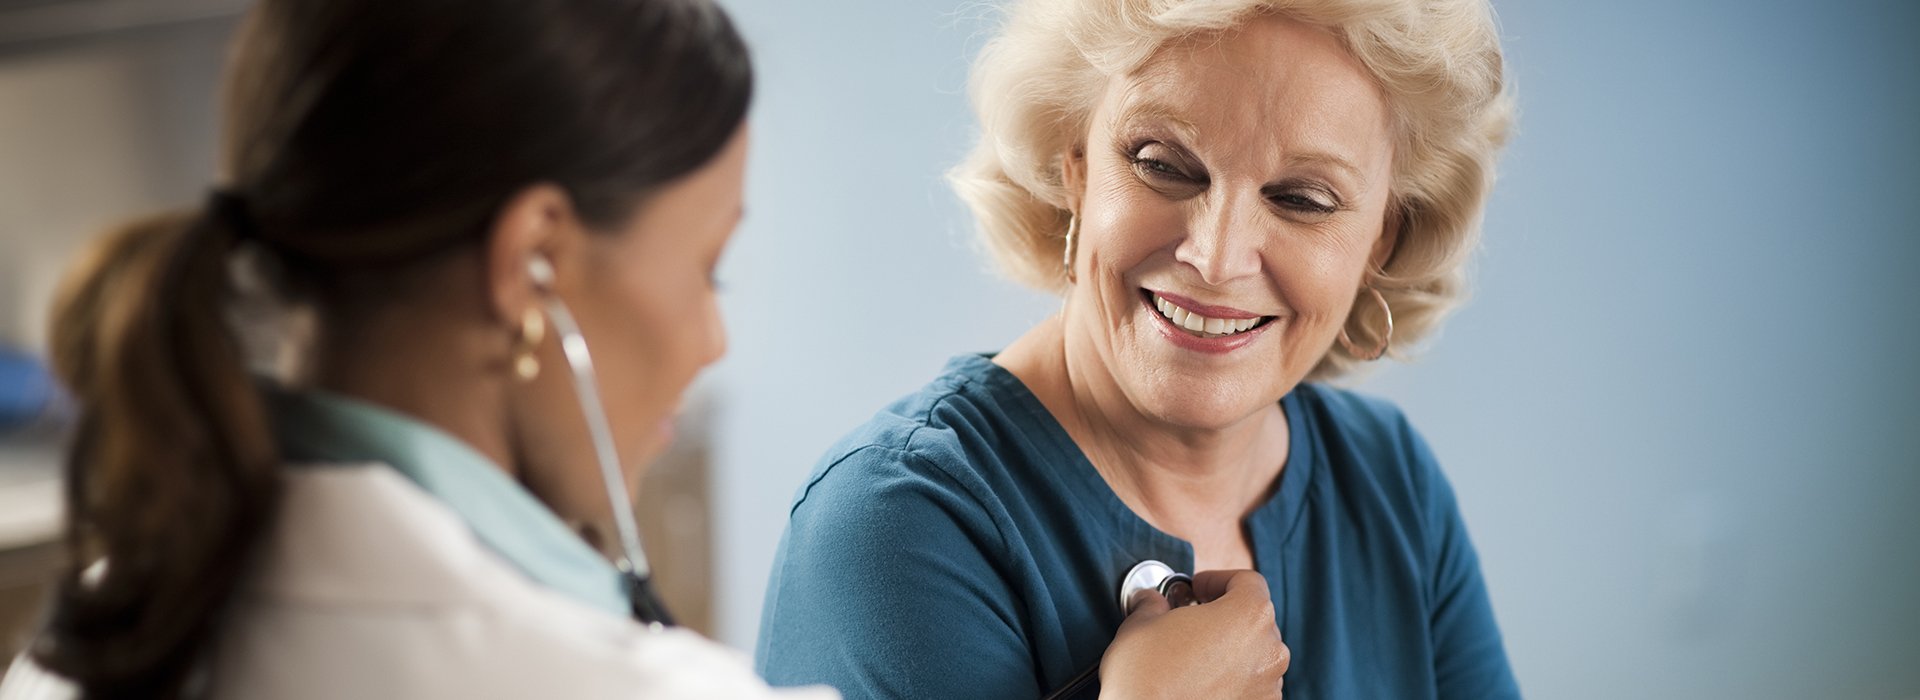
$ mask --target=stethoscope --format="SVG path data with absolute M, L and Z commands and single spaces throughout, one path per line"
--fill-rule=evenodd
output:
M 1170 608 L 1184 607 L 1198 602 L 1194 595 L 1191 576 L 1177 572 L 1159 560 L 1143 560 L 1130 569 L 1120 582 L 1118 602 L 1123 614 L 1131 614 L 1135 595 L 1145 590 L 1154 590 L 1167 599 Z M 1098 678 L 1101 663 L 1097 661 L 1067 681 L 1065 685 L 1045 696 L 1043 700 L 1062 700 L 1075 696 Z
M 641 544 L 631 499 L 607 418 L 597 391 L 597 383 L 588 346 L 574 318 L 553 290 L 555 275 L 550 262 L 543 256 L 535 255 L 529 263 L 528 272 L 537 290 L 543 293 L 546 310 L 562 348 L 594 448 L 609 500 L 621 548 L 621 555 L 615 562 L 630 598 L 633 619 L 655 630 L 676 624 L 652 586 L 650 566 Z

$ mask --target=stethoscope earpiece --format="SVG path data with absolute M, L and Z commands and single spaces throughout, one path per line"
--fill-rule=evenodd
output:
M 535 252 L 528 261 L 528 273 L 536 288 L 543 291 L 550 291 L 553 287 L 555 274 L 551 263 L 547 257 Z

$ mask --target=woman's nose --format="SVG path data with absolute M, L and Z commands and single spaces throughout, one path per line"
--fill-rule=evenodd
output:
M 1192 267 L 1206 284 L 1218 286 L 1235 279 L 1258 274 L 1262 265 L 1260 255 L 1262 237 L 1252 217 L 1262 213 L 1253 209 L 1261 204 L 1236 197 L 1208 206 L 1196 215 L 1189 225 L 1186 237 L 1175 250 L 1175 259 Z

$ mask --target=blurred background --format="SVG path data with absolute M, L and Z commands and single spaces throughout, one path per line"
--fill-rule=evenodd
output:
M 1463 501 L 1523 689 L 1533 698 L 1920 698 L 1920 411 L 1920 41 L 1920 5 L 1904 1 L 1630 0 L 1602 3 L 1496 0 L 1522 113 L 1488 216 L 1474 298 L 1417 364 L 1382 368 L 1357 386 L 1398 401 L 1435 446 Z M 794 492 L 827 445 L 889 401 L 929 380 L 951 354 L 997 350 L 1057 304 L 995 277 L 972 246 L 969 217 L 940 179 L 973 134 L 964 91 L 967 62 L 994 26 L 992 4 L 949 0 L 725 0 L 757 51 L 758 75 L 747 219 L 722 270 L 732 353 L 700 383 L 684 442 L 651 477 L 641 509 L 673 602 L 722 642 L 750 649 L 774 548 Z M 96 230 L 134 213 L 198 202 L 213 175 L 219 62 L 244 0 L 0 0 L 0 650 L 36 618 L 42 579 L 57 562 L 57 447 L 66 408 L 39 365 L 48 300 L 59 272 Z

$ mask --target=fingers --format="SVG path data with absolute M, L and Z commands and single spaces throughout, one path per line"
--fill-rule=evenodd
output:
M 1250 597 L 1260 600 L 1270 600 L 1268 585 L 1263 576 L 1253 570 L 1213 570 L 1196 573 L 1193 577 L 1193 591 L 1200 603 L 1209 603 L 1231 594 Z
M 1156 591 L 1151 589 L 1143 589 L 1136 592 L 1128 602 L 1127 612 L 1130 619 L 1135 616 L 1153 617 L 1170 610 L 1170 605 L 1166 598 Z
M 1285 675 L 1289 670 L 1291 663 L 1291 649 L 1284 643 L 1280 645 L 1275 673 L 1276 677 L 1276 690 L 1284 695 Z

